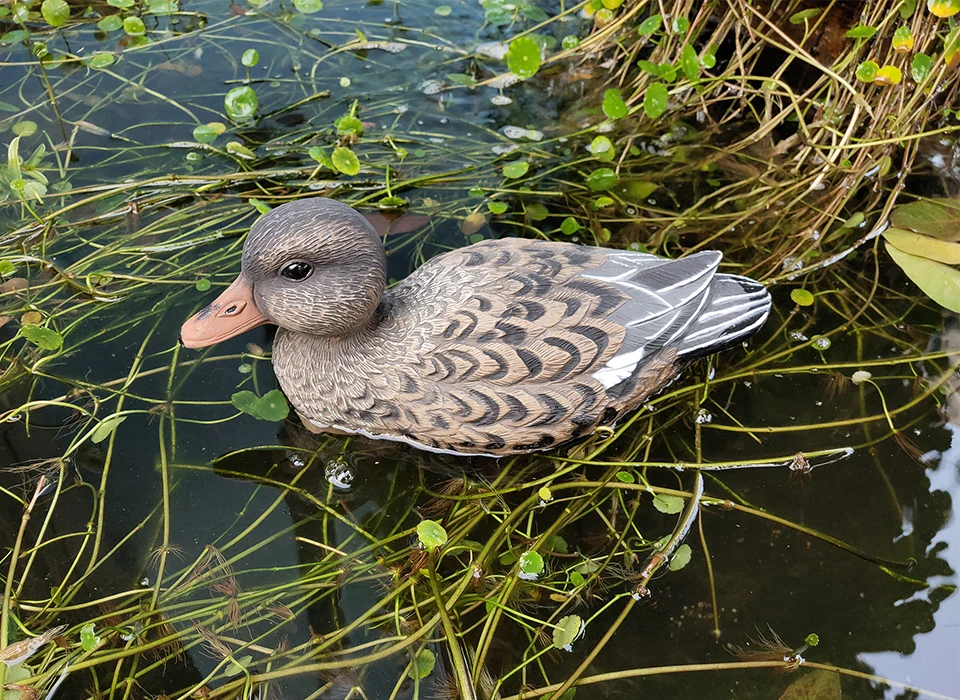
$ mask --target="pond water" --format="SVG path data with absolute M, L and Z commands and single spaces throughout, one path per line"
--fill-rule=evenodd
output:
M 515 25 L 491 25 L 477 2 L 346 2 L 253 5 L 183 0 L 143 14 L 149 44 L 95 26 L 102 17 L 134 14 L 121 3 L 93 4 L 89 22 L 40 36 L 50 53 L 88 60 L 40 68 L 32 47 L 13 34 L 0 47 L 0 143 L 17 142 L 24 159 L 43 143 L 48 195 L 31 210 L 12 202 L 0 203 L 0 255 L 15 267 L 4 278 L 26 281 L 0 288 L 2 359 L 0 515 L 8 641 L 67 624 L 63 647 L 50 645 L 19 669 L 47 689 L 67 670 L 58 698 L 190 697 L 329 698 L 455 697 L 456 658 L 464 658 L 481 696 L 511 697 L 562 683 L 589 657 L 577 695 L 775 699 L 805 676 L 824 698 L 840 697 L 814 668 L 783 674 L 770 666 L 815 634 L 820 642 L 801 653 L 810 665 L 836 668 L 846 698 L 960 697 L 960 606 L 955 590 L 960 562 L 960 412 L 951 362 L 960 348 L 960 320 L 941 312 L 886 262 L 861 251 L 803 280 L 816 303 L 799 307 L 789 293 L 800 284 L 779 276 L 771 319 L 749 344 L 697 365 L 614 432 L 552 454 L 494 461 L 425 454 L 400 445 L 309 434 L 292 421 L 264 422 L 234 409 L 230 396 L 243 389 L 263 394 L 277 386 L 267 357 L 274 331 L 263 327 L 198 354 L 177 346 L 178 326 L 236 275 L 244 231 L 259 215 L 251 199 L 273 206 L 312 193 L 335 196 L 373 211 L 383 196 L 402 196 L 422 219 L 386 235 L 391 279 L 400 279 L 427 257 L 481 238 L 517 235 L 554 237 L 583 192 L 562 189 L 592 169 L 573 145 L 596 121 L 606 68 L 560 63 L 518 86 L 457 88 L 455 83 L 502 72 L 497 45 L 540 18 L 530 5 Z M 641 159 L 660 189 L 573 235 L 580 242 L 625 247 L 648 243 L 633 215 L 669 219 L 698 197 L 707 180 L 661 181 L 673 154 L 645 146 Z M 691 561 L 662 568 L 635 602 L 640 572 L 656 544 L 674 531 L 697 480 L 690 464 L 705 464 L 704 500 L 686 540 Z M 334 122 L 355 109 L 363 123 L 358 176 L 338 176 L 307 151 L 335 146 Z M 257 120 L 233 124 L 224 114 L 224 94 L 248 80 L 260 102 Z M 415 527 L 424 517 L 443 523 L 450 539 L 439 562 L 418 548 Z M 710 239 L 710 247 L 740 246 L 737 233 L 716 239 L 708 221 L 657 251 L 676 254 Z M 58 330 L 64 346 L 53 353 L 24 342 L 18 329 L 39 323 Z M 591 22 L 573 11 L 542 29 L 555 40 L 586 33 Z M 773 280 L 783 266 L 758 263 L 737 247 L 729 268 Z M 521 156 L 540 163 L 541 178 L 513 183 L 500 169 Z M 587 624 L 567 651 L 552 644 L 561 619 L 574 614 Z M 539 549 L 546 566 L 534 582 L 517 577 L 517 557 Z M 209 121 L 227 129 L 207 144 L 194 130 Z M 509 203 L 506 216 L 490 216 L 488 201 Z M 259 63 L 247 69 L 239 60 L 251 48 Z M 23 507 L 37 493 L 30 520 L 22 526 Z M 571 8 L 546 6 L 551 17 Z

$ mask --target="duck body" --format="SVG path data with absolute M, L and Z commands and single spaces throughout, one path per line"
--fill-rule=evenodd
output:
M 496 456 L 547 449 L 585 434 L 636 407 L 676 377 L 687 362 L 742 341 L 764 324 L 771 302 L 763 286 L 747 278 L 717 273 L 721 253 L 707 250 L 675 261 L 639 253 L 523 239 L 488 240 L 434 257 L 389 291 L 385 289 L 385 260 L 381 240 L 357 212 L 329 199 L 308 199 L 278 207 L 256 223 L 244 248 L 242 276 L 220 298 L 185 324 L 181 336 L 187 347 L 199 347 L 224 338 L 218 318 L 234 324 L 236 333 L 268 320 L 280 324 L 273 348 L 273 362 L 280 385 L 305 424 L 314 428 L 402 441 L 432 451 Z M 302 280 L 289 280 L 291 270 L 299 276 L 305 264 L 313 270 Z M 240 313 L 224 314 L 231 306 L 244 305 Z M 250 295 L 239 302 L 235 287 Z

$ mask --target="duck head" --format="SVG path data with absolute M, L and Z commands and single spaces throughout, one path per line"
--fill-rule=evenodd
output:
M 252 227 L 243 248 L 240 275 L 218 298 L 187 321 L 181 328 L 181 341 L 187 348 L 199 348 L 211 345 L 263 324 L 272 323 L 291 331 L 327 337 L 342 337 L 356 332 L 368 322 L 379 305 L 386 281 L 386 257 L 380 237 L 364 217 L 345 204 L 325 198 L 311 198 L 282 205 L 261 217 Z

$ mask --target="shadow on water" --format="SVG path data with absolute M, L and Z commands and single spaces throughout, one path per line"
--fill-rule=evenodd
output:
M 960 320 L 940 313 L 869 247 L 808 279 L 815 305 L 797 306 L 785 286 L 775 287 L 772 318 L 749 345 L 700 362 L 616 429 L 546 455 L 490 460 L 435 455 L 364 439 L 309 435 L 294 421 L 268 422 L 237 412 L 229 398 L 241 388 L 263 393 L 276 387 L 268 356 L 273 331 L 261 328 L 198 354 L 176 346 L 179 324 L 237 272 L 243 233 L 258 213 L 246 203 L 258 186 L 277 203 L 312 189 L 370 204 L 381 193 L 381 173 L 363 172 L 349 184 L 317 178 L 303 156 L 309 145 L 333 146 L 332 123 L 360 99 L 369 152 L 403 153 L 396 176 L 430 175 L 402 191 L 432 221 L 424 229 L 387 236 L 391 279 L 400 279 L 427 257 L 483 236 L 544 235 L 530 205 L 563 199 L 549 191 L 510 191 L 492 161 L 517 147 L 502 128 L 542 129 L 523 146 L 563 162 L 588 110 L 582 102 L 597 86 L 559 70 L 515 91 L 508 106 L 489 102 L 497 90 L 435 91 L 430 83 L 486 60 L 476 47 L 503 37 L 472 3 L 436 15 L 433 3 L 327 3 L 321 17 L 281 6 L 248 16 L 220 3 L 180 3 L 181 31 L 105 70 L 78 69 L 56 75 L 61 122 L 45 104 L 31 113 L 55 143 L 64 124 L 73 148 L 68 185 L 88 198 L 40 239 L 4 208 L 29 288 L 7 287 L 0 306 L 62 315 L 67 346 L 52 360 L 16 341 L 16 321 L 0 327 L 6 347 L 0 433 L 0 530 L 4 551 L 20 547 L 10 587 L 9 640 L 59 624 L 69 624 L 70 666 L 60 697 L 245 697 L 256 673 L 263 697 L 420 697 L 453 697 L 456 655 L 463 656 L 482 697 L 507 697 L 561 683 L 588 658 L 585 692 L 604 697 L 778 697 L 801 676 L 772 670 L 814 633 L 820 642 L 802 653 L 811 668 L 843 668 L 842 693 L 849 698 L 914 698 L 907 686 L 959 697 L 960 609 L 955 591 L 960 541 L 953 504 L 960 495 L 960 418 L 953 365 L 960 343 Z M 246 76 L 236 57 L 256 47 L 261 61 L 249 71 L 264 118 L 231 132 L 259 155 L 255 172 L 224 145 L 193 142 L 193 126 L 219 117 L 224 91 Z M 681 553 L 646 581 L 643 572 L 677 527 L 699 479 L 691 465 L 703 466 L 704 495 Z M 468 189 L 480 185 L 517 198 L 526 215 L 467 224 Z M 4 48 L 4 80 L 19 80 L 17 101 L 45 103 L 25 46 Z M 583 242 L 635 247 L 644 236 L 628 215 L 576 235 Z M 88 55 L 114 45 L 87 28 L 59 35 L 60 51 Z M 416 526 L 424 517 L 442 523 L 449 538 L 440 559 L 419 547 Z M 669 214 L 678 199 L 695 198 L 713 171 L 684 181 L 650 205 Z M 404 51 L 331 49 L 353 40 L 410 42 Z M 707 238 L 684 231 L 663 244 L 676 253 Z M 546 563 L 536 576 L 521 578 L 527 551 L 538 551 Z M 52 645 L 29 663 L 40 676 L 59 651 Z M 650 171 L 671 167 L 670 156 L 650 151 Z M 95 436 L 96 421 L 118 413 L 124 420 Z M 130 180 L 130 189 L 97 195 L 100 185 Z M 584 634 L 556 635 L 575 614 Z M 79 643 L 79 628 L 89 624 L 100 645 Z M 31 518 L 22 528 L 24 506 L 42 483 Z M 732 271 L 755 264 L 737 247 Z M 463 635 L 452 649 L 447 623 Z M 574 16 L 561 34 L 584 28 Z M 917 179 L 918 190 L 941 184 Z

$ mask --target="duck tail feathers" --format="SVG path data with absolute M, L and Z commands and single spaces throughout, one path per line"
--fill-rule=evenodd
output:
M 749 278 L 726 274 L 716 274 L 713 280 L 709 301 L 682 337 L 678 350 L 678 355 L 688 360 L 714 353 L 736 344 L 752 334 L 764 324 L 771 308 L 770 294 L 764 286 Z

